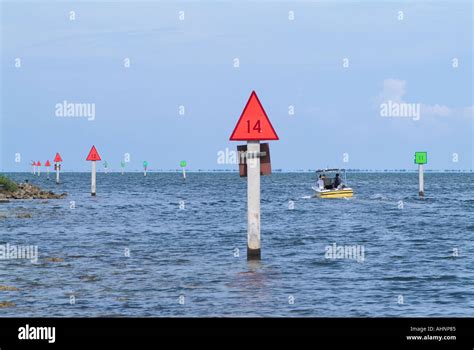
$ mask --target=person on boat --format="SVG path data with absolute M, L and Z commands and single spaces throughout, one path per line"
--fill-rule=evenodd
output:
M 321 174 L 320 176 L 319 174 L 319 178 L 317 182 L 317 185 L 320 190 L 324 189 L 324 181 Z
M 339 188 L 342 184 L 341 177 L 340 179 L 339 173 L 337 173 L 334 180 L 333 187 L 335 189 L 339 189 Z
M 325 176 L 327 175 L 322 174 L 321 177 L 323 189 L 330 189 L 332 185 L 331 183 L 331 179 L 327 177 Z

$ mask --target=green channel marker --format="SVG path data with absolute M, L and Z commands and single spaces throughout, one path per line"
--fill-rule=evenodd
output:
M 147 167 L 148 166 L 148 162 L 146 161 L 144 161 L 143 164 L 144 167 Z
M 122 160 L 121 165 L 121 167 L 124 168 L 125 166 L 125 164 Z
M 415 152 L 415 164 L 427 164 L 427 152 Z
M 419 195 L 420 197 L 424 197 L 424 172 L 423 165 L 428 163 L 427 162 L 427 152 L 415 152 L 415 162 L 418 166 L 419 178 Z
M 180 163 L 180 165 L 182 169 L 183 176 L 183 180 L 186 180 L 186 170 L 185 168 L 187 164 L 185 160 L 182 160 Z

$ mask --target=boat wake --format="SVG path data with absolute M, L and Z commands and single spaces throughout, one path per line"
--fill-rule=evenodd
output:
M 370 199 L 375 200 L 388 200 L 388 197 L 387 197 L 382 194 L 377 193 L 377 194 L 372 195 L 370 198 Z

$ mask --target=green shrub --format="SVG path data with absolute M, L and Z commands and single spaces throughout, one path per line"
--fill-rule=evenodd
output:
M 4 175 L 0 175 L 0 190 L 8 191 L 11 192 L 16 191 L 18 187 L 17 183 L 16 183 L 5 176 Z

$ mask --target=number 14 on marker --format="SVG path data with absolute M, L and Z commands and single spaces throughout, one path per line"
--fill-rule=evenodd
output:
M 262 132 L 260 120 L 257 120 L 252 129 L 253 130 L 259 132 L 257 133 L 261 133 Z M 251 125 L 250 120 L 247 120 L 247 132 L 250 133 L 251 133 Z

